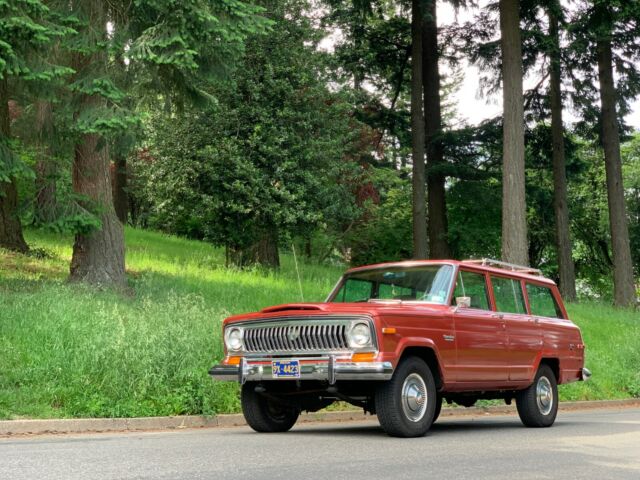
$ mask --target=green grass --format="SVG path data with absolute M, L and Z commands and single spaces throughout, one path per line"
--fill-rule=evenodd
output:
M 5 252 L 0 253 L 0 418 L 39 417 L 83 417 L 138 416 L 233 412 L 239 409 L 236 384 L 212 382 L 207 373 L 209 367 L 222 357 L 220 326 L 223 319 L 230 314 L 252 311 L 273 304 L 300 300 L 300 292 L 292 258 L 284 254 L 282 272 L 278 274 L 256 271 L 237 271 L 224 268 L 224 253 L 206 244 L 138 230 L 127 229 L 127 267 L 133 294 L 94 290 L 66 283 L 72 240 L 35 231 L 26 232 L 29 244 L 50 253 L 52 258 L 39 259 Z M 322 301 L 341 273 L 341 269 L 300 264 L 304 300 Z
M 269 305 L 301 300 L 292 256 L 283 255 L 281 273 L 225 269 L 223 252 L 204 243 L 185 240 L 150 232 L 127 229 L 127 265 L 132 293 L 98 291 L 66 283 L 72 239 L 29 230 L 26 237 L 31 245 L 50 254 L 44 258 L 0 252 L 0 418 L 93 417 L 228 413 L 239 410 L 236 384 L 212 382 L 206 371 L 221 355 L 220 323 L 228 314 L 252 311 Z M 592 382 L 561 387 L 561 395 L 565 400 L 640 397 L 640 315 L 636 312 L 622 311 L 598 304 L 569 305 L 572 318 L 582 327 L 587 345 L 587 363 L 594 375 Z M 305 301 L 322 301 L 342 272 L 340 268 L 301 264 L 302 286 Z

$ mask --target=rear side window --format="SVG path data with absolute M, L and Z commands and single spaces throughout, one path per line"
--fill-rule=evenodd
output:
M 543 316 L 553 318 L 562 318 L 563 316 L 561 311 L 552 293 L 550 288 L 526 283 L 526 288 L 532 315 Z
M 526 314 L 526 308 L 523 294 L 520 282 L 512 279 L 491 276 L 491 278 L 496 306 L 496 310 L 500 312 L 520 314 Z
M 473 308 L 485 310 L 490 310 L 489 304 L 489 300 L 486 283 L 484 275 L 476 273 L 460 270 L 458 276 L 452 302 L 455 306 L 455 297 L 470 297 L 471 301 L 470 307 Z

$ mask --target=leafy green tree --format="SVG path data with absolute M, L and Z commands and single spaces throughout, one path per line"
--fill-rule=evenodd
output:
M 269 36 L 254 36 L 248 41 L 246 53 L 228 84 L 220 84 L 208 93 L 220 100 L 205 111 L 187 109 L 182 115 L 152 123 L 152 163 L 141 173 L 147 172 L 154 224 L 175 232 L 205 238 L 215 244 L 227 246 L 230 262 L 242 266 L 255 263 L 270 267 L 279 266 L 278 251 L 281 241 L 302 233 L 336 216 L 348 218 L 355 209 L 349 179 L 358 174 L 361 167 L 350 159 L 357 155 L 358 123 L 350 115 L 351 105 L 343 94 L 330 92 L 327 84 L 325 55 L 315 49 L 323 31 L 316 31 L 305 14 L 306 2 L 263 2 L 267 15 L 274 23 Z

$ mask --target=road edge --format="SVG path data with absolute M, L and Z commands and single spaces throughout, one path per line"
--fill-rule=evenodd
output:
M 25 419 L 0 421 L 0 437 L 26 435 L 86 433 L 147 431 L 205 428 L 216 428 L 246 426 L 243 414 L 224 414 L 210 417 L 193 415 L 162 417 L 115 418 L 55 419 Z M 360 411 L 351 410 L 347 411 L 329 411 L 301 414 L 299 423 L 334 423 L 373 420 L 373 416 L 364 414 Z M 640 397 L 631 399 L 595 401 L 561 402 L 559 410 L 563 411 L 640 407 Z M 496 415 L 510 415 L 516 413 L 515 406 L 498 406 L 462 408 L 462 407 L 443 408 L 440 417 L 460 417 Z

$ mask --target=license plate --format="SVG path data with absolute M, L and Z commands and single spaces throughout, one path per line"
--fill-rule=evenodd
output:
M 273 378 L 300 378 L 300 365 L 298 360 L 278 360 L 276 361 L 272 361 L 272 374 Z

